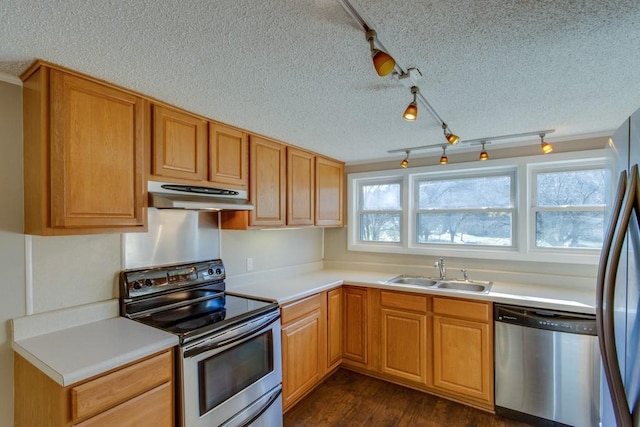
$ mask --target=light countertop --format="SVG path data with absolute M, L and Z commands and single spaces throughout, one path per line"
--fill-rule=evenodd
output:
M 573 288 L 557 286 L 545 286 L 510 283 L 494 282 L 488 294 L 440 289 L 432 289 L 416 285 L 388 284 L 384 282 L 398 275 L 382 272 L 377 272 L 342 270 L 325 269 L 316 271 L 302 273 L 275 280 L 273 278 L 263 279 L 256 277 L 249 279 L 234 279 L 231 286 L 227 284 L 227 291 L 245 295 L 274 299 L 282 304 L 345 284 L 394 290 L 481 300 L 540 308 L 563 310 L 579 313 L 595 314 L 595 293 Z
M 13 342 L 13 349 L 24 358 L 62 386 L 70 385 L 174 346 L 178 344 L 177 336 L 123 317 L 115 317 L 40 335 Z

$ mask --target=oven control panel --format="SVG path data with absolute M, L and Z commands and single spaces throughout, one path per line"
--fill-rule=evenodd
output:
M 178 264 L 166 266 L 122 271 L 120 275 L 120 286 L 121 298 L 128 299 L 160 293 L 209 282 L 223 281 L 225 278 L 225 272 L 224 265 L 220 259 L 186 264 Z

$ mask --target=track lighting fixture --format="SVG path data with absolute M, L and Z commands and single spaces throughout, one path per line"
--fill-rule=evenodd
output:
M 366 33 L 366 38 L 370 45 L 370 49 L 374 66 L 379 76 L 383 77 L 389 74 L 394 70 L 395 66 L 395 61 L 390 55 L 383 51 L 376 48 L 374 43 L 376 36 L 375 30 L 369 29 Z
M 442 127 L 445 138 L 450 145 L 454 145 L 458 143 L 460 139 L 459 136 L 458 136 L 454 134 L 448 129 L 448 125 L 446 123 L 442 122 Z
M 541 149 L 544 154 L 547 154 L 553 151 L 554 148 L 552 144 L 549 143 L 544 141 L 544 139 L 545 133 L 541 133 L 539 134 L 541 141 Z
M 401 161 L 400 166 L 403 168 L 407 168 L 409 164 L 409 160 L 410 150 L 406 150 L 406 154 L 405 158 Z
M 479 156 L 479 160 L 483 161 L 489 159 L 489 156 L 486 150 L 485 149 L 485 145 L 486 141 L 481 141 L 482 149 Z
M 482 149 L 477 159 L 481 161 L 489 159 L 489 155 L 486 149 L 486 145 L 490 144 L 496 140 L 515 140 L 535 135 L 539 135 L 542 149 L 545 154 L 550 152 L 554 149 L 551 144 L 544 141 L 544 136 L 555 131 L 554 129 L 548 129 L 546 130 L 541 130 L 516 134 L 501 135 L 460 141 L 458 147 L 461 145 L 482 145 Z M 422 150 L 435 150 L 441 147 L 442 151 L 439 164 L 448 164 L 448 158 L 446 153 L 446 149 L 451 147 L 447 144 L 435 144 L 431 145 L 416 146 L 389 150 L 389 154 L 403 152 L 407 154 L 405 158 L 399 166 L 404 167 L 408 164 L 409 153 Z M 449 133 L 445 123 L 442 123 L 445 136 Z M 454 134 L 452 136 L 457 138 Z
M 416 85 L 411 87 L 411 92 L 413 95 L 413 99 L 411 103 L 407 107 L 403 115 L 403 119 L 410 122 L 416 121 L 418 113 L 417 98 L 417 94 L 419 93 L 419 89 Z
M 442 146 L 443 153 L 442 154 L 439 161 L 440 164 L 448 164 L 448 158 L 446 155 L 446 146 Z

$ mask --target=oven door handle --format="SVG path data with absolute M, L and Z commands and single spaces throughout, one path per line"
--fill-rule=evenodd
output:
M 272 390 L 274 391 L 270 395 L 266 395 L 258 400 L 266 400 L 266 402 L 254 411 L 247 414 L 248 411 L 254 408 L 249 408 L 239 413 L 232 418 L 220 425 L 220 427 L 246 427 L 250 425 L 266 412 L 282 393 L 282 385 L 280 384 Z
M 203 353 L 212 350 L 235 343 L 244 339 L 261 331 L 269 326 L 280 318 L 280 312 L 277 310 L 243 325 L 219 334 L 195 344 L 191 347 L 186 347 L 184 353 L 184 358 L 193 357 Z

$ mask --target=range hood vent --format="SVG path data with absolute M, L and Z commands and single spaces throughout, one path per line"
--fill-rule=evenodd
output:
M 247 192 L 244 190 L 233 190 L 227 189 L 165 183 L 153 181 L 148 181 L 148 189 L 149 207 L 154 207 L 160 209 L 180 209 L 210 211 L 233 210 L 254 210 L 254 206 L 247 200 Z

